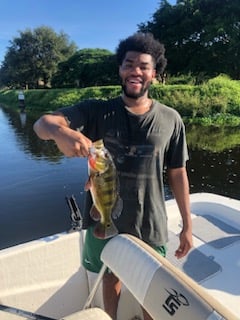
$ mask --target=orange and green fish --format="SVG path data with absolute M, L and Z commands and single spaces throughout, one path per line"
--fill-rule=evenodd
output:
M 89 177 L 84 190 L 90 190 L 93 201 L 93 205 L 90 211 L 90 215 L 94 221 L 98 221 L 94 230 L 94 235 L 98 238 L 104 239 L 109 238 L 117 234 L 118 231 L 112 219 L 117 219 L 120 215 L 122 210 L 123 204 L 118 192 L 119 189 L 117 172 L 112 158 L 108 150 L 104 147 L 103 140 L 99 140 L 94 142 L 88 157 L 88 167 Z

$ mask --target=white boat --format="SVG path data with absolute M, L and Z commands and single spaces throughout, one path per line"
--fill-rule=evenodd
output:
M 80 320 L 93 319 L 110 319 L 103 310 L 101 290 L 101 277 L 105 267 L 110 267 L 114 273 L 120 277 L 124 284 L 118 310 L 118 320 L 142 319 L 140 304 L 157 320 L 172 319 L 182 320 L 191 319 L 197 320 L 204 319 L 223 319 L 232 320 L 240 319 L 240 201 L 213 194 L 203 193 L 191 194 L 191 208 L 193 225 L 194 247 L 186 258 L 178 260 L 173 256 L 178 244 L 178 235 L 181 230 L 181 221 L 175 200 L 166 201 L 168 215 L 170 240 L 168 246 L 167 259 L 163 258 L 140 240 L 128 235 L 118 235 L 108 242 L 102 254 L 104 266 L 99 275 L 88 272 L 81 266 L 81 252 L 84 239 L 84 232 L 62 233 L 5 249 L 0 251 L 0 320 L 39 319 L 45 320 L 50 319 Z

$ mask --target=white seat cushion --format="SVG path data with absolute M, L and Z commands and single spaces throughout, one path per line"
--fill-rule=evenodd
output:
M 65 319 L 63 320 L 112 320 L 112 318 L 105 312 L 102 309 L 98 308 L 94 307 L 96 308 L 91 308 L 80 311 L 63 318 Z
M 197 320 L 210 319 L 222 319 L 221 315 L 225 319 L 236 319 L 234 315 L 229 316 L 232 313 L 217 301 L 195 282 L 180 270 L 173 266 L 170 262 L 141 240 L 129 235 L 122 234 L 115 237 L 108 242 L 104 248 L 101 255 L 102 260 L 125 285 L 137 300 L 152 317 L 154 320 L 168 320 L 177 312 L 175 319 L 193 319 Z

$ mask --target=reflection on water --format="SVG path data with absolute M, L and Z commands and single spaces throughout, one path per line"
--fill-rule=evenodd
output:
M 34 133 L 32 127 L 36 117 L 32 115 L 9 110 L 0 109 L 0 130 L 1 138 L 0 161 L 1 168 L 0 179 L 0 249 L 12 245 L 70 229 L 71 223 L 68 208 L 64 197 L 74 194 L 80 207 L 83 208 L 83 201 L 84 187 L 87 176 L 86 159 L 69 159 L 63 156 L 57 149 L 53 142 L 41 141 Z M 189 147 L 190 160 L 187 167 L 190 181 L 191 192 L 213 192 L 239 199 L 240 181 L 239 177 L 240 169 L 240 134 L 235 130 L 223 128 L 217 129 L 194 127 L 187 128 L 187 136 Z M 167 188 L 166 189 L 166 198 L 172 197 Z
M 18 112 L 0 110 L 0 130 L 1 138 L 0 161 L 1 170 L 0 175 L 0 248 L 3 248 L 12 245 L 70 229 L 71 225 L 69 211 L 64 197 L 74 194 L 80 207 L 82 208 L 83 202 L 84 185 L 87 178 L 86 161 L 78 158 L 70 159 L 63 157 L 52 142 L 45 142 L 40 140 L 33 131 L 32 127 L 35 120 L 31 115 L 27 114 L 25 125 L 23 126 Z
M 188 164 L 188 171 L 190 182 L 190 187 L 191 193 L 196 192 L 207 192 L 216 193 L 238 199 L 240 199 L 239 186 L 240 188 L 240 132 L 236 128 L 220 127 L 219 128 L 209 127 L 189 126 L 187 129 L 187 137 L 190 156 L 190 160 Z
M 229 127 L 202 127 L 194 125 L 187 127 L 187 138 L 190 149 L 197 150 L 207 150 L 213 153 L 216 152 L 222 152 L 240 146 L 240 133 L 238 128 L 234 127 L 233 128 Z
M 20 111 L 19 113 L 20 123 L 22 128 L 24 128 L 26 124 L 27 115 L 25 111 Z

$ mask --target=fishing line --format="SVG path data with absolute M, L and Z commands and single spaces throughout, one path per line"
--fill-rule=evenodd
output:
M 21 317 L 24 317 L 28 319 L 37 320 L 56 320 L 58 319 L 48 317 L 46 316 L 41 315 L 24 310 L 17 308 L 5 305 L 0 304 L 0 311 L 2 311 L 17 315 Z

